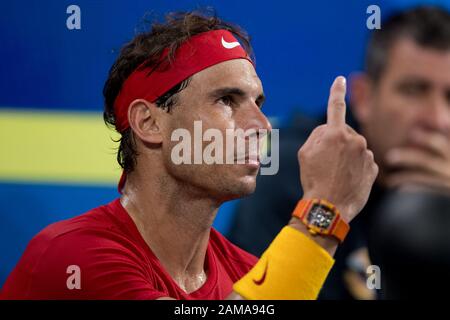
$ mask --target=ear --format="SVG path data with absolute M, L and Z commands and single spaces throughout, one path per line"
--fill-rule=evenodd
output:
M 350 88 L 350 104 L 353 113 L 357 121 L 362 124 L 366 122 L 370 116 L 371 110 L 372 98 L 373 90 L 373 86 L 371 81 L 365 73 L 352 73 L 349 78 Z
M 161 120 L 161 109 L 157 107 L 154 103 L 151 103 L 143 99 L 135 99 L 130 105 L 128 111 L 128 117 L 130 126 L 133 130 L 134 134 L 142 140 L 148 143 L 158 144 L 162 143 Z

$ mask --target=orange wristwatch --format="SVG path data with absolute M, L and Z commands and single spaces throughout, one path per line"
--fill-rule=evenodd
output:
M 350 228 L 348 224 L 343 220 L 338 210 L 334 205 L 327 201 L 322 199 L 301 199 L 298 203 L 293 213 L 293 215 L 302 221 L 307 227 L 310 233 L 314 235 L 319 234 L 329 236 L 333 236 L 339 240 L 342 243 Z

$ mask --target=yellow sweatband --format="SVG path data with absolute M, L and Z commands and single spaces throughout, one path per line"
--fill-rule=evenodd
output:
M 329 253 L 314 241 L 299 231 L 289 226 L 285 226 L 280 232 L 253 268 L 245 276 L 235 283 L 233 287 L 234 291 L 246 299 L 251 300 L 311 300 L 316 299 L 330 270 L 334 264 L 334 260 Z

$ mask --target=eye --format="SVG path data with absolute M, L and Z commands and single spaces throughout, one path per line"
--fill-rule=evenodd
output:
M 426 93 L 428 89 L 427 85 L 422 83 L 418 83 L 412 82 L 414 83 L 408 83 L 402 84 L 399 88 L 401 93 L 408 96 L 418 96 L 422 95 Z
M 218 103 L 219 102 L 227 106 L 231 106 L 234 102 L 234 100 L 232 96 L 228 95 L 221 97 L 218 99 Z

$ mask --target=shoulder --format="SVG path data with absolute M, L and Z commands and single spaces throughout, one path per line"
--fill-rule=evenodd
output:
M 108 211 L 108 206 L 102 206 L 76 217 L 50 225 L 37 234 L 30 242 L 16 267 L 8 278 L 6 284 L 11 290 L 15 291 L 14 287 L 21 287 L 21 295 L 27 298 L 71 298 L 75 297 L 90 298 L 83 295 L 98 290 L 94 288 L 110 288 L 112 273 L 118 273 L 126 278 L 123 283 L 132 279 L 142 279 L 144 271 L 140 268 L 144 253 L 122 227 Z M 68 290 L 68 282 L 71 276 L 75 276 L 81 275 L 83 290 Z
M 107 206 L 101 206 L 78 216 L 65 220 L 54 223 L 46 227 L 33 237 L 26 249 L 25 254 L 31 254 L 35 260 L 41 255 L 45 255 L 54 248 L 61 249 L 65 248 L 67 250 L 61 250 L 59 255 L 69 254 L 67 249 L 74 249 L 83 245 L 98 245 L 100 243 L 105 244 L 110 237 L 117 231 L 113 219 L 109 213 Z
M 114 207 L 109 204 L 107 205 L 98 207 L 74 218 L 58 222 L 48 226 L 36 235 L 30 242 L 24 254 L 24 259 L 29 259 L 30 264 L 37 268 L 44 266 L 49 269 L 53 265 L 72 264 L 78 264 L 87 265 L 119 255 L 124 255 L 131 258 L 141 251 L 132 235 L 121 220 L 118 212 L 114 211 Z

